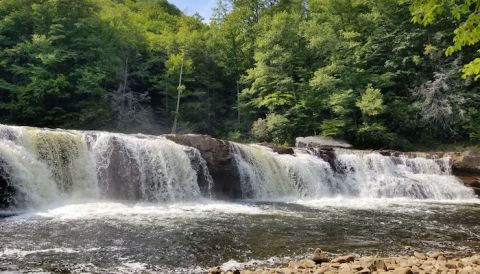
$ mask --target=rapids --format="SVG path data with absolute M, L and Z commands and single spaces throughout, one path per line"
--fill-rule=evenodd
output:
M 480 225 L 480 205 L 472 190 L 464 186 L 451 173 L 449 157 L 429 159 L 426 155 L 387 157 L 378 153 L 337 149 L 331 162 L 323 160 L 314 150 L 296 148 L 293 155 L 280 155 L 263 146 L 230 143 L 232 162 L 238 173 L 230 182 L 214 182 L 209 171 L 210 166 L 202 157 L 202 151 L 177 144 L 160 136 L 132 135 L 93 131 L 70 131 L 0 125 L 0 272 L 18 273 L 204 273 L 210 266 L 220 265 L 226 269 L 259 267 L 303 257 L 319 247 L 333 254 L 353 254 L 408 255 L 415 250 L 426 252 L 437 251 L 469 254 L 479 251 Z M 219 183 L 239 186 L 243 199 L 222 201 L 215 197 L 225 197 L 224 193 L 215 193 L 214 186 Z

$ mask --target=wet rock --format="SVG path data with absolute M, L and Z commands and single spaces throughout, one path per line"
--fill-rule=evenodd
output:
M 111 154 L 106 149 L 102 157 L 105 159 L 109 159 L 108 164 L 105 168 L 99 169 L 98 175 L 99 183 L 102 193 L 106 198 L 126 200 L 136 200 L 149 197 L 142 197 L 141 182 L 141 172 L 139 164 L 133 156 L 135 153 L 118 138 L 113 136 L 107 140 L 109 148 L 111 148 Z
M 234 160 L 234 155 L 231 150 L 230 142 L 213 138 L 207 135 L 198 135 L 194 134 L 180 135 L 171 134 L 162 136 L 178 144 L 191 147 L 197 148 L 207 163 L 207 166 L 214 183 L 213 191 L 216 198 L 223 199 L 237 199 L 242 197 L 239 172 Z
M 316 249 L 313 255 L 312 260 L 317 263 L 329 262 L 330 261 L 327 256 L 320 248 Z
M 273 150 L 272 151 L 276 153 L 281 154 L 293 155 L 294 153 L 294 152 L 293 148 L 289 147 L 280 147 L 273 144 L 267 143 L 261 143 L 261 145 L 269 148 Z
M 12 206 L 18 206 L 15 197 L 19 194 L 16 188 L 11 184 L 10 177 L 10 168 L 6 161 L 0 158 L 0 209 L 6 209 Z
M 221 267 L 215 267 L 211 269 L 209 273 L 210 274 L 221 274 L 223 271 L 219 268 Z

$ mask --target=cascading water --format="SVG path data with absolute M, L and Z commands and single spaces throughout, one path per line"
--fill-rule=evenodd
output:
M 412 250 L 476 253 L 480 250 L 479 203 L 471 191 L 450 175 L 449 158 L 429 159 L 421 155 L 389 157 L 376 153 L 347 150 L 295 149 L 293 155 L 278 154 L 263 146 L 232 144 L 228 152 L 228 146 L 215 147 L 198 136 L 185 142 L 201 147 L 202 151 L 169 141 L 162 137 L 95 132 L 48 130 L 0 125 L 0 204 L 5 207 L 0 209 L 0 272 L 24 273 L 206 273 L 212 266 L 221 265 L 224 270 L 263 267 L 309 256 L 317 246 L 334 254 L 357 254 L 391 256 L 400 254 L 410 256 Z M 213 190 L 220 197 L 245 197 L 253 200 L 219 201 L 197 198 L 202 197 L 211 198 Z M 214 187 L 212 177 L 218 180 Z
M 349 190 L 348 195 L 360 197 L 375 198 L 392 198 L 401 197 L 417 199 L 428 199 L 441 200 L 473 198 L 474 196 L 472 190 L 466 187 L 457 180 L 451 173 L 448 156 L 441 159 L 428 159 L 421 156 L 413 158 L 408 158 L 404 155 L 397 157 L 389 157 L 383 156 L 378 153 L 368 153 L 356 151 L 338 150 L 336 153 L 336 166 L 337 170 L 341 171 L 339 175 L 343 182 Z
M 441 159 L 428 159 L 420 156 L 415 158 L 382 156 L 378 153 L 347 150 L 336 150 L 332 165 L 315 155 L 315 151 L 295 149 L 295 155 L 280 155 L 265 147 L 254 145 L 231 144 L 240 175 L 242 191 L 245 198 L 264 199 L 271 199 L 287 197 L 302 198 L 319 198 L 340 196 L 348 198 L 399 198 L 444 200 L 453 199 L 474 199 L 473 191 L 462 184 L 450 173 L 449 157 L 445 157 Z
M 199 159 L 199 153 L 196 149 L 184 147 L 160 137 L 138 135 L 134 136 L 101 132 L 84 132 L 0 126 L 0 166 L 3 180 L 0 184 L 0 197 L 2 197 L 4 206 L 34 207 L 61 199 L 70 198 L 107 198 L 156 202 L 193 200 L 204 195 L 210 198 L 213 182 L 203 159 Z M 201 189 L 198 182 L 197 173 L 201 175 Z
M 334 176 L 333 172 L 328 163 L 317 157 L 298 151 L 295 156 L 289 155 L 279 155 L 270 151 L 268 148 L 256 145 L 248 145 L 232 144 L 232 150 L 234 153 L 237 166 L 239 170 L 242 192 L 245 198 L 263 199 L 289 197 L 295 198 L 302 197 L 319 197 L 332 195 L 336 188 L 341 188 L 340 181 Z

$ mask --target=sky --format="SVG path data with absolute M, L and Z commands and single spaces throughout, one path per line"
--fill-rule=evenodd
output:
M 212 9 L 216 6 L 217 0 L 169 0 L 169 2 L 177 6 L 180 10 L 185 12 L 188 15 L 192 15 L 197 12 L 203 17 L 205 18 L 205 22 L 209 22 L 211 16 L 213 12 Z

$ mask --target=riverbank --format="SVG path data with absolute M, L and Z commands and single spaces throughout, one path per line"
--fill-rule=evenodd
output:
M 444 255 L 439 252 L 427 255 L 421 253 L 415 252 L 409 257 L 404 256 L 394 257 L 375 257 L 371 256 L 363 257 L 357 257 L 353 255 L 347 255 L 330 260 L 325 253 L 317 249 L 311 259 L 304 259 L 297 262 L 291 262 L 285 267 L 275 267 L 258 270 L 230 270 L 225 272 L 218 267 L 212 268 L 209 274 L 298 274 L 312 273 L 315 274 L 372 274 L 383 273 L 406 274 L 473 274 L 480 273 L 480 255 L 476 255 L 469 257 L 453 257 Z

